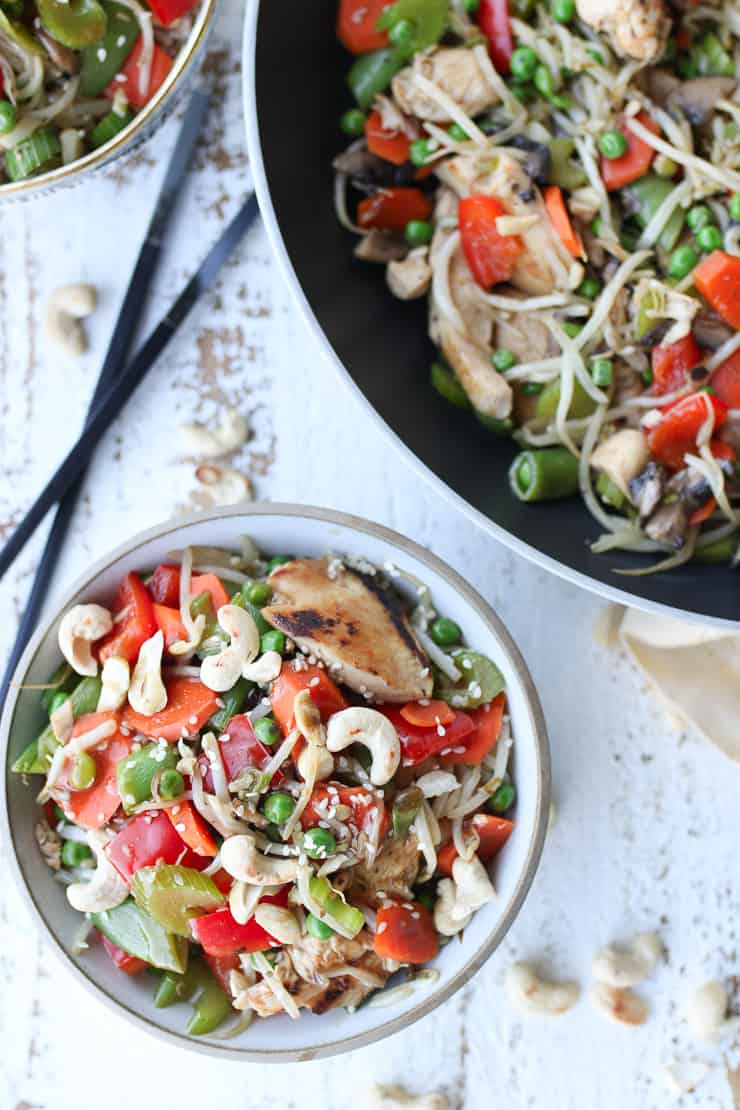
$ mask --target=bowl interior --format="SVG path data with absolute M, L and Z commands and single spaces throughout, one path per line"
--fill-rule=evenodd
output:
M 523 554 L 600 592 L 622 591 L 636 599 L 722 620 L 740 619 L 740 592 L 733 589 L 733 572 L 726 567 L 695 566 L 678 568 L 665 574 L 629 579 L 614 573 L 614 567 L 646 566 L 646 557 L 617 552 L 594 556 L 587 546 L 602 530 L 578 499 L 525 506 L 509 493 L 507 470 L 516 449 L 512 440 L 496 438 L 469 413 L 453 408 L 429 387 L 429 369 L 435 351 L 426 336 L 426 300 L 404 303 L 391 296 L 384 282 L 384 267 L 356 261 L 351 253 L 356 238 L 339 226 L 333 207 L 332 159 L 347 143 L 336 122 L 351 100 L 345 79 L 351 59 L 333 35 L 338 0 L 322 0 L 294 6 L 290 37 L 283 34 L 281 5 L 252 0 L 246 38 L 245 75 L 249 83 L 254 55 L 254 99 L 247 83 L 247 113 L 251 115 L 252 155 L 262 207 L 279 252 L 281 239 L 309 308 L 341 363 L 385 423 L 432 473 L 479 514 L 478 519 Z M 296 169 L 300 171 L 300 192 L 296 190 Z M 287 71 L 295 76 L 289 83 L 283 79 Z
M 309 555 L 324 555 L 328 550 L 364 556 L 377 564 L 389 560 L 430 584 L 437 608 L 461 624 L 468 643 L 491 655 L 505 674 L 515 742 L 518 801 L 515 830 L 493 871 L 498 900 L 476 915 L 460 943 L 449 944 L 434 963 L 442 975 L 438 983 L 389 1008 L 362 1008 L 352 1016 L 341 1011 L 320 1018 L 308 1015 L 298 1023 L 283 1016 L 259 1023 L 232 1041 L 188 1037 L 183 1033 L 190 1009 L 184 1004 L 158 1011 L 153 1004 L 151 978 L 130 979 L 116 970 L 98 945 L 78 956 L 72 950 L 80 930 L 80 918 L 67 905 L 64 891 L 41 860 L 33 835 L 37 814 L 32 787 L 6 769 L 44 722 L 38 691 L 24 690 L 8 699 L 3 720 L 6 777 L 4 795 L 13 860 L 36 912 L 60 954 L 105 998 L 153 1028 L 191 1046 L 260 1059 L 308 1058 L 352 1048 L 388 1033 L 422 1015 L 457 988 L 490 954 L 508 929 L 530 884 L 541 851 L 549 803 L 549 769 L 546 734 L 539 704 L 525 668 L 504 627 L 463 581 L 421 550 L 390 533 L 332 513 L 326 519 L 302 509 L 288 515 L 277 506 L 174 526 L 169 523 L 126 546 L 130 549 L 102 561 L 87 577 L 92 584 L 76 590 L 60 611 L 76 600 L 109 602 L 122 573 L 153 566 L 173 550 L 195 542 L 237 548 L 240 535 L 248 533 L 265 552 L 295 551 Z M 19 667 L 18 681 L 42 684 L 60 660 L 56 640 L 58 617 L 30 646 Z

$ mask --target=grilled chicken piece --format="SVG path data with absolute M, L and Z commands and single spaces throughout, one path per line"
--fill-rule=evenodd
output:
M 275 569 L 268 581 L 276 596 L 274 603 L 262 610 L 264 618 L 274 627 L 284 632 L 305 651 L 314 654 L 326 664 L 340 666 L 339 680 L 359 693 L 372 695 L 382 701 L 403 702 L 431 696 L 434 681 L 429 663 L 412 630 L 400 599 L 382 589 L 374 576 L 342 567 L 329 576 L 327 559 L 293 560 Z
M 512 411 L 513 397 L 511 387 L 490 362 L 490 354 L 469 340 L 444 319 L 438 326 L 441 349 L 447 361 L 454 370 L 474 408 L 485 415 L 498 419 L 507 419 Z
M 642 473 L 650 460 L 650 452 L 645 437 L 639 429 L 623 428 L 600 443 L 591 456 L 590 463 L 593 468 L 606 475 L 626 497 L 630 498 L 630 483 Z
M 452 99 L 467 115 L 474 117 L 495 104 L 499 98 L 480 69 L 473 51 L 463 47 L 443 47 L 430 53 L 417 54 L 412 64 L 399 72 L 393 80 L 391 87 L 395 100 L 405 114 L 423 120 L 441 123 L 449 120 L 449 112 L 419 88 L 415 78 L 417 73 L 430 80 Z
M 381 850 L 372 865 L 360 864 L 352 870 L 352 884 L 349 896 L 349 902 L 362 903 L 375 907 L 379 906 L 385 899 L 381 894 L 388 898 L 404 901 L 413 898 L 411 888 L 416 880 L 419 870 L 419 849 L 416 837 L 411 831 L 407 836 L 401 839 L 390 838 L 385 841 Z
M 403 260 L 389 262 L 386 272 L 386 282 L 391 292 L 398 298 L 405 301 L 420 298 L 428 292 L 431 283 L 432 273 L 428 258 L 428 248 L 424 247 L 413 251 Z
M 327 941 L 317 941 L 314 937 L 304 936 L 297 944 L 288 946 L 281 953 L 275 969 L 283 985 L 293 998 L 297 1006 L 321 1014 L 340 1006 L 347 1007 L 355 1006 L 376 987 L 362 982 L 348 972 L 328 979 L 327 973 L 343 968 L 356 967 L 377 976 L 385 981 L 395 967 L 389 967 L 374 953 L 371 935 L 364 930 L 353 941 L 335 935 Z M 282 1011 L 280 1003 L 267 984 L 261 980 L 247 991 L 249 1005 L 260 1017 L 270 1017 Z
M 619 54 L 643 63 L 653 63 L 663 54 L 671 27 L 671 21 L 665 0 L 577 0 L 577 11 L 580 18 L 595 30 L 607 34 L 614 48 Z

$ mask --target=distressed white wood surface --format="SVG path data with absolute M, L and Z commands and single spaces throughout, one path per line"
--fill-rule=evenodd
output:
M 694 736 L 679 734 L 627 663 L 596 645 L 592 629 L 602 603 L 519 560 L 487 537 L 411 473 L 308 338 L 275 269 L 261 228 L 249 238 L 100 447 L 55 583 L 56 591 L 122 539 L 194 502 L 193 462 L 180 457 L 175 426 L 196 414 L 207 419 L 223 403 L 238 404 L 250 419 L 255 436 L 240 456 L 261 497 L 328 505 L 366 515 L 413 536 L 458 568 L 493 602 L 517 638 L 539 685 L 551 732 L 558 817 L 531 895 L 506 944 L 459 996 L 409 1031 L 345 1059 L 278 1068 L 215 1062 L 158 1044 L 97 1005 L 44 950 L 14 889 L 0 883 L 0 1107 L 15 1110 L 121 1110 L 170 1106 L 346 1110 L 373 1081 L 402 1082 L 415 1092 L 443 1086 L 458 1109 L 653 1110 L 670 1106 L 733 1107 L 733 1096 L 723 1056 L 697 1094 L 679 1099 L 664 1086 L 661 1063 L 693 1053 L 680 1012 L 691 984 L 737 972 L 739 771 Z M 174 128 L 171 122 L 134 161 L 75 190 L 0 212 L 0 536 L 5 536 L 81 424 L 101 356 L 149 211 Z M 207 62 L 218 93 L 207 145 L 185 190 L 175 240 L 158 281 L 146 324 L 157 318 L 249 186 L 239 95 L 240 5 L 232 0 L 222 10 Z M 512 958 L 541 957 L 553 973 L 577 977 L 587 987 L 592 953 L 608 940 L 657 926 L 667 943 L 669 961 L 644 990 L 653 1011 L 648 1025 L 632 1031 L 606 1023 L 585 999 L 563 1019 L 522 1021 L 505 1000 L 500 982 Z M 45 298 L 56 285 L 69 280 L 91 280 L 101 291 L 101 305 L 91 325 L 92 351 L 80 364 L 68 365 L 44 343 L 41 322 Z M 31 546 L 0 590 L 0 634 L 3 650 L 9 642 L 40 546 Z

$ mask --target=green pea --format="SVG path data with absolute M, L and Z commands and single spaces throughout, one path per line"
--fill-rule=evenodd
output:
M 412 247 L 416 247 L 426 245 L 431 241 L 433 234 L 433 226 L 430 221 L 422 220 L 413 220 L 408 222 L 405 229 L 405 239 Z
M 466 12 L 470 14 L 476 14 L 480 6 L 480 0 L 463 0 L 463 6 Z
M 733 221 L 740 222 L 740 192 L 735 192 L 730 200 L 729 209 L 730 215 Z
M 429 142 L 425 139 L 416 139 L 410 144 L 409 153 L 410 162 L 417 166 L 423 166 L 426 162 L 431 152 L 429 146 Z
M 430 630 L 431 637 L 434 643 L 441 647 L 451 646 L 461 641 L 462 637 L 462 631 L 455 621 L 443 617 L 435 619 L 431 625 Z
M 500 349 L 492 353 L 491 357 L 491 361 L 495 369 L 501 372 L 511 369 L 516 363 L 516 359 L 513 353 L 506 349 Z
M 712 214 L 707 205 L 694 205 L 688 212 L 686 216 L 686 222 L 689 228 L 695 233 L 700 231 L 712 222 Z
M 527 396 L 540 394 L 544 388 L 544 384 L 540 382 L 525 382 L 521 388 L 521 392 Z
M 271 629 L 270 631 L 263 633 L 260 639 L 260 646 L 263 653 L 270 651 L 275 651 L 282 655 L 285 651 L 286 641 L 285 634 L 279 630 Z
M 589 48 L 586 52 L 593 61 L 600 65 L 604 65 L 604 57 L 602 53 L 598 50 Z
M 653 372 L 651 368 L 646 368 L 641 374 L 641 379 L 643 383 L 646 387 L 650 387 L 653 384 L 654 378 Z
M 576 290 L 576 294 L 588 299 L 593 300 L 598 296 L 601 291 L 601 284 L 595 277 L 587 276 L 581 283 Z
M 175 769 L 167 769 L 162 774 L 159 785 L 159 792 L 161 797 L 165 800 L 172 800 L 182 795 L 185 788 L 184 780 L 182 774 Z
M 92 852 L 88 845 L 71 840 L 65 840 L 61 850 L 61 860 L 64 867 L 75 868 L 81 865 L 86 861 L 92 859 Z
M 502 783 L 493 794 L 488 803 L 488 807 L 491 812 L 498 814 L 502 814 L 509 810 L 515 802 L 516 796 L 516 790 L 513 784 L 506 783 Z
M 612 383 L 612 372 L 613 368 L 611 359 L 606 358 L 595 358 L 591 365 L 591 375 L 595 385 L 599 387 L 609 387 Z
M 551 71 L 546 65 L 540 64 L 536 67 L 533 78 L 534 86 L 541 95 L 547 99 L 552 98 L 556 91 L 556 87 L 555 80 Z
M 700 230 L 696 235 L 696 242 L 700 249 L 705 253 L 710 253 L 721 248 L 723 244 L 723 238 L 720 229 L 714 225 L 708 225 Z
M 457 142 L 462 142 L 469 141 L 469 136 L 465 130 L 458 123 L 453 123 L 448 130 L 450 137 Z
M 290 555 L 276 555 L 270 559 L 267 565 L 267 571 L 268 575 L 280 566 L 284 565 L 292 561 L 294 557 Z
M 551 9 L 551 13 L 554 20 L 558 23 L 565 24 L 571 23 L 575 16 L 575 0 L 552 0 Z
M 688 275 L 698 263 L 698 256 L 695 250 L 689 245 L 685 245 L 674 250 L 670 257 L 669 264 L 669 274 L 673 277 L 680 279 Z
M 405 52 L 413 49 L 415 30 L 414 24 L 409 20 L 403 19 L 393 24 L 389 31 L 388 36 L 390 43 L 398 49 Z
M 329 830 L 318 827 L 314 827 L 307 830 L 304 835 L 303 840 L 303 849 L 310 858 L 324 859 L 333 854 L 336 849 L 336 840 L 333 834 Z
M 272 597 L 272 590 L 266 582 L 254 582 L 246 589 L 246 598 L 252 604 L 261 607 L 269 603 Z
M 17 120 L 17 112 L 15 107 L 10 101 L 4 100 L 0 100 L 0 134 L 6 134 L 10 132 L 15 128 Z
M 602 234 L 602 221 L 600 217 L 595 217 L 591 225 L 591 230 L 593 234 L 596 238 L 600 238 Z
M 628 146 L 626 137 L 619 130 L 611 130 L 604 133 L 599 140 L 599 148 L 604 157 L 610 160 L 620 158 L 627 152 Z
M 343 132 L 351 137 L 359 137 L 364 134 L 366 118 L 364 113 L 359 107 L 345 111 L 340 118 L 340 127 Z
M 306 917 L 306 926 L 309 933 L 318 940 L 329 940 L 334 934 L 334 930 L 314 915 L 309 912 Z
M 569 338 L 573 339 L 582 331 L 583 325 L 569 321 L 565 321 L 561 325 L 563 331 Z
M 286 823 L 292 814 L 296 804 L 290 794 L 283 792 L 276 792 L 269 795 L 265 800 L 263 807 L 263 812 L 266 818 L 271 822 L 277 825 L 282 825 Z
M 69 694 L 62 691 L 56 691 L 49 700 L 49 716 L 51 717 L 56 710 L 68 700 Z
M 273 718 L 266 716 L 256 721 L 253 726 L 255 734 L 265 745 L 272 746 L 279 742 L 282 738 L 282 733 L 277 723 Z
M 95 780 L 97 772 L 97 767 L 94 758 L 86 752 L 82 752 L 76 757 L 69 774 L 68 781 L 70 789 L 77 791 L 85 790 L 92 786 Z
M 531 83 L 515 81 L 512 81 L 510 85 L 511 93 L 523 104 L 530 104 L 536 97 L 536 93 Z
M 510 60 L 510 70 L 512 75 L 515 79 L 527 82 L 533 78 L 536 69 L 539 61 L 537 54 L 532 48 L 525 46 L 520 46 L 514 50 Z

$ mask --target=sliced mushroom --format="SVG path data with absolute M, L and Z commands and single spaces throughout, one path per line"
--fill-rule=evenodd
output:
M 737 83 L 734 77 L 705 76 L 681 82 L 668 98 L 667 108 L 681 111 L 693 126 L 701 126 L 708 122 L 714 113 L 717 100 L 730 96 L 734 90 Z
M 645 436 L 639 429 L 624 428 L 616 432 L 600 444 L 592 454 L 590 462 L 593 468 L 605 474 L 627 498 L 631 498 L 630 483 L 642 473 L 650 460 L 650 453 Z
M 113 628 L 113 622 L 110 612 L 102 606 L 95 604 L 80 604 L 72 607 L 61 620 L 58 633 L 58 643 L 63 656 L 78 675 L 95 676 L 98 670 L 98 664 L 92 653 L 92 645 L 108 633 Z
M 354 250 L 355 257 L 363 261 L 385 264 L 404 259 L 409 252 L 408 246 L 400 236 L 395 233 L 372 228 L 369 233 L 360 238 Z

